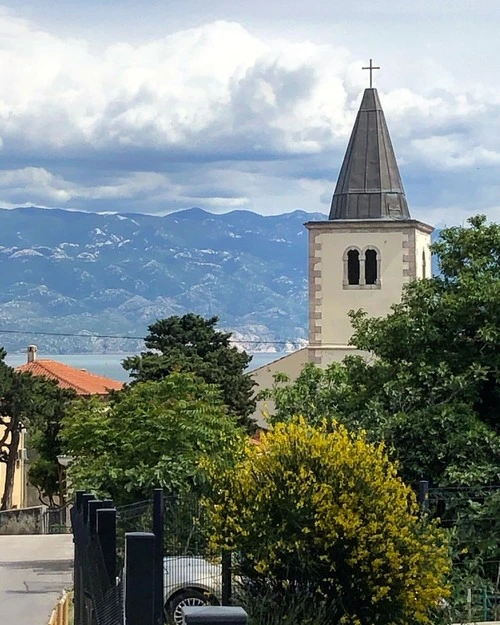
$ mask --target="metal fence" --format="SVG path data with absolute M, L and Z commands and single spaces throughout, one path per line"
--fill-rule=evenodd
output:
M 71 514 L 75 546 L 75 625 L 122 625 L 125 616 L 127 625 L 161 625 L 165 620 L 176 625 L 183 623 L 182 609 L 186 607 L 213 604 L 231 605 L 232 595 L 232 576 L 231 557 L 212 550 L 208 534 L 210 530 L 205 510 L 195 493 L 173 495 L 156 488 L 151 499 L 116 508 L 111 501 L 98 501 L 90 494 L 79 493 Z M 500 488 L 429 488 L 427 482 L 420 482 L 419 498 L 424 514 L 439 521 L 448 534 L 453 547 L 452 594 L 447 607 L 449 623 L 500 620 Z
M 138 518 L 128 515 L 122 510 L 120 514 L 121 526 L 117 524 L 117 511 L 110 500 L 96 500 L 92 494 L 78 492 L 71 516 L 75 547 L 74 570 L 74 599 L 75 625 L 128 625 L 161 625 L 163 621 L 163 580 L 162 531 L 158 535 L 145 531 Z M 161 516 L 162 509 L 156 504 L 157 516 Z M 123 522 L 127 517 L 129 522 L 126 528 Z M 155 492 L 155 500 L 162 494 Z M 153 527 L 160 527 L 153 520 Z
M 425 511 L 431 518 L 439 520 L 440 525 L 448 532 L 453 552 L 452 575 L 451 579 L 452 595 L 449 601 L 448 611 L 451 622 L 495 621 L 500 619 L 500 514 L 500 486 L 429 488 L 426 496 L 422 501 Z
M 161 539 L 161 549 L 156 556 L 163 560 L 162 597 L 162 606 L 166 619 L 171 622 L 181 622 L 181 608 L 188 606 L 213 605 L 231 605 L 231 578 L 230 559 L 209 548 L 209 528 L 204 510 L 196 493 L 170 494 L 157 489 L 153 498 L 117 508 L 117 554 L 119 566 L 123 565 L 126 533 L 132 531 L 152 532 Z M 156 587 L 160 588 L 160 580 L 156 581 Z
M 71 523 L 69 511 L 69 505 L 57 508 L 47 508 L 44 513 L 44 525 L 46 533 L 51 534 L 67 533 L 71 532 Z
M 199 496 L 195 492 L 173 495 L 164 495 L 164 543 L 165 569 L 165 607 L 167 616 L 175 623 L 180 623 L 182 619 L 181 611 L 183 607 L 207 605 L 230 605 L 232 592 L 231 575 L 231 558 L 211 549 L 209 538 L 209 528 L 204 507 L 201 505 Z
M 116 512 L 117 566 L 120 571 L 123 566 L 125 554 L 125 535 L 130 532 L 153 532 L 153 499 L 149 499 L 122 506 L 116 508 Z
M 150 499 L 115 508 L 112 501 L 98 501 L 90 494 L 78 492 L 71 516 L 75 547 L 75 625 L 122 625 L 125 614 L 127 625 L 135 625 L 134 606 L 143 605 L 137 616 L 137 625 L 149 624 L 146 605 L 152 601 L 152 624 L 160 625 L 165 621 L 176 624 L 183 622 L 182 609 L 189 606 L 212 605 L 231 605 L 231 559 L 210 550 L 208 524 L 199 498 L 196 494 L 167 495 L 160 489 L 156 489 Z
M 110 516 L 107 525 L 101 512 L 97 517 L 98 507 L 94 505 L 97 500 L 90 494 L 78 493 L 75 505 L 72 509 L 71 517 L 75 548 L 74 569 L 74 589 L 75 625 L 123 625 L 123 598 L 121 578 L 116 576 L 115 564 L 116 554 L 116 541 L 113 549 L 113 517 L 117 513 L 109 506 Z

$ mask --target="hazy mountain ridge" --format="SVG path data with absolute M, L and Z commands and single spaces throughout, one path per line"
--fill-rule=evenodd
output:
M 232 331 L 236 340 L 250 351 L 282 351 L 302 346 L 307 339 L 308 309 L 307 260 L 308 237 L 304 222 L 327 218 L 324 214 L 298 211 L 277 216 L 263 216 L 247 211 L 236 211 L 220 215 L 194 208 L 161 217 L 137 214 L 94 213 L 33 208 L 0 209 L 0 330 L 77 333 L 82 337 L 0 333 L 0 343 L 10 351 L 24 350 L 28 343 L 35 342 L 43 353 L 132 352 L 143 348 L 142 340 L 95 338 L 82 338 L 89 334 L 143 336 L 149 324 L 159 318 L 191 311 L 204 315 L 218 315 L 224 328 Z
M 136 214 L 89 213 L 54 209 L 20 208 L 10 210 L 0 209 L 0 329 L 74 333 L 144 335 L 148 324 L 161 317 L 192 311 L 205 315 L 218 314 L 223 327 L 231 330 L 244 346 L 268 351 L 295 347 L 303 343 L 307 335 L 307 232 L 304 221 L 324 219 L 324 215 L 297 211 L 278 216 L 265 216 L 240 210 L 218 216 L 195 208 L 161 217 Z M 42 352 L 70 353 L 132 351 L 141 347 L 141 341 L 1 334 L 0 342 L 10 350 L 24 349 L 27 343 L 36 342 Z M 283 339 L 290 340 L 288 345 L 271 343 Z

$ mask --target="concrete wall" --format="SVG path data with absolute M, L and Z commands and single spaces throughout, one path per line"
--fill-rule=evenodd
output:
M 251 375 L 254 380 L 257 384 L 255 387 L 255 393 L 272 387 L 273 383 L 273 376 L 277 373 L 285 373 L 292 381 L 296 379 L 300 373 L 303 367 L 308 361 L 308 348 L 303 348 L 269 363 L 253 371 Z M 267 429 L 267 424 L 265 420 L 265 415 L 274 411 L 274 402 L 266 401 L 267 402 L 259 401 L 253 416 L 261 428 Z
M 47 533 L 47 519 L 46 514 L 47 510 L 47 506 L 34 506 L 36 507 L 13 509 L 5 511 L 0 511 L 0 534 L 13 533 L 42 534 Z M 20 525 L 20 529 L 16 529 L 16 525 Z

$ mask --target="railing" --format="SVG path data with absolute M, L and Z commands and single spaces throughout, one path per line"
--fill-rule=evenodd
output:
M 64 592 L 62 596 L 58 601 L 53 611 L 48 622 L 48 625 L 69 625 L 70 606 L 71 602 L 71 597 L 70 593 Z
M 419 499 L 423 510 L 430 518 L 438 520 L 442 528 L 448 531 L 454 548 L 454 556 L 452 566 L 452 595 L 448 601 L 447 613 L 451 622 L 497 622 L 500 615 L 500 545 L 497 537 L 500 531 L 500 520 L 497 513 L 500 501 L 500 486 L 462 486 L 435 488 L 429 488 L 428 482 L 422 481 L 420 485 Z

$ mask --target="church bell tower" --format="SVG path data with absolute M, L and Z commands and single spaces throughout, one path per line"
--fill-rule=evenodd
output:
M 397 162 L 377 90 L 370 86 L 364 93 L 334 192 L 328 221 L 306 223 L 309 235 L 309 360 L 323 367 L 356 351 L 348 343 L 353 332 L 347 312 L 361 308 L 373 317 L 386 316 L 392 305 L 400 300 L 404 286 L 412 280 L 431 276 L 430 236 L 434 228 L 411 217 Z

